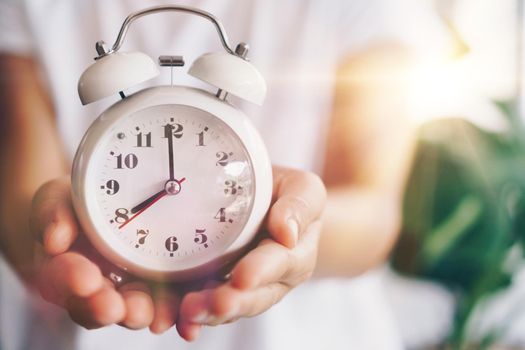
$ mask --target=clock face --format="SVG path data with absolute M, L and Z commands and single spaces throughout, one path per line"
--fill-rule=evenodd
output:
M 123 118 L 103 135 L 90 159 L 86 177 L 87 206 L 98 235 L 120 257 L 151 270 L 170 272 L 194 267 L 205 263 L 220 255 L 240 234 L 249 218 L 253 203 L 255 187 L 253 167 L 249 156 L 244 146 L 233 130 L 222 121 L 208 112 L 188 106 L 178 105 L 160 105 L 141 110 Z

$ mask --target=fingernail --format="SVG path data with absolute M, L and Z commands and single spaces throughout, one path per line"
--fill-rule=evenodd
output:
M 287 220 L 287 224 L 289 228 L 292 235 L 293 243 L 294 247 L 296 245 L 298 238 L 299 230 L 299 226 L 296 220 L 290 218 Z
M 46 246 L 49 244 L 49 240 L 52 234 L 54 234 L 55 231 L 57 226 L 56 222 L 51 222 L 45 229 L 42 235 L 41 239 L 41 243 L 45 246 Z
M 152 325 L 151 330 L 153 333 L 157 334 L 161 334 L 163 333 L 170 328 L 170 327 L 169 323 L 162 321 L 158 321 L 156 324 Z
M 208 317 L 203 324 L 209 325 L 213 325 L 218 324 L 220 323 L 218 318 L 215 316 L 212 315 Z
M 194 341 L 199 335 L 201 329 L 201 325 L 192 325 L 189 330 L 189 338 L 186 340 L 190 341 Z
M 209 315 L 207 311 L 205 310 L 201 311 L 201 312 L 191 319 L 192 323 L 202 324 L 203 323 L 207 322 L 208 318 L 209 320 Z
M 238 305 L 236 305 L 222 318 L 226 321 L 230 320 L 237 316 L 240 309 L 240 306 Z
M 53 234 L 53 243 L 56 244 L 61 245 L 65 243 L 66 242 L 69 235 L 69 230 L 67 226 L 63 223 L 58 223 L 55 227 Z

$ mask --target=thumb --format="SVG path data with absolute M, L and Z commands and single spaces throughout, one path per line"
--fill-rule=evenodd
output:
M 46 253 L 53 255 L 57 255 L 63 253 L 68 250 L 77 237 L 79 230 L 78 224 L 72 207 L 70 189 L 71 186 L 69 177 L 65 177 L 53 180 L 41 186 L 33 198 L 30 222 L 31 230 L 36 239 L 42 242 Z
M 275 202 L 270 211 L 268 218 L 268 229 L 272 237 L 278 242 L 289 248 L 293 248 L 296 244 L 301 234 L 307 227 L 321 216 L 326 200 L 326 190 L 321 180 L 317 175 L 307 172 L 277 167 L 274 167 L 274 198 Z

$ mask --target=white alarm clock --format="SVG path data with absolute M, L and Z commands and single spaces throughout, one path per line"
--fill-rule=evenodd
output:
M 239 257 L 254 238 L 270 205 L 272 189 L 271 164 L 262 140 L 247 116 L 227 101 L 228 93 L 260 105 L 264 101 L 266 86 L 261 74 L 246 59 L 248 45 L 241 43 L 232 51 L 222 25 L 213 15 L 197 9 L 181 6 L 159 6 L 134 13 L 127 17 L 112 48 L 108 51 L 100 41 L 96 46 L 99 57 L 81 76 L 78 85 L 80 99 L 84 105 L 119 92 L 121 99 L 100 115 L 89 128 L 77 150 L 72 171 L 72 194 L 73 204 L 83 230 L 94 247 L 109 261 L 130 274 L 143 278 L 160 281 L 176 281 L 196 279 L 216 271 Z M 130 24 L 139 17 L 165 11 L 180 11 L 204 17 L 214 24 L 226 52 L 204 54 L 195 61 L 189 70 L 189 74 L 219 89 L 216 93 L 183 86 L 161 86 L 147 88 L 125 97 L 124 90 L 159 75 L 159 69 L 151 58 L 140 52 L 119 52 Z M 185 64 L 179 56 L 160 56 L 159 65 L 173 67 Z

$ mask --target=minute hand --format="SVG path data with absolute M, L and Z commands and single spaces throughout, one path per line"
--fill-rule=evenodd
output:
M 168 146 L 169 166 L 169 173 L 170 175 L 169 180 L 175 180 L 174 173 L 174 166 L 173 145 L 173 127 L 170 123 L 165 126 L 165 136 L 168 140 Z

